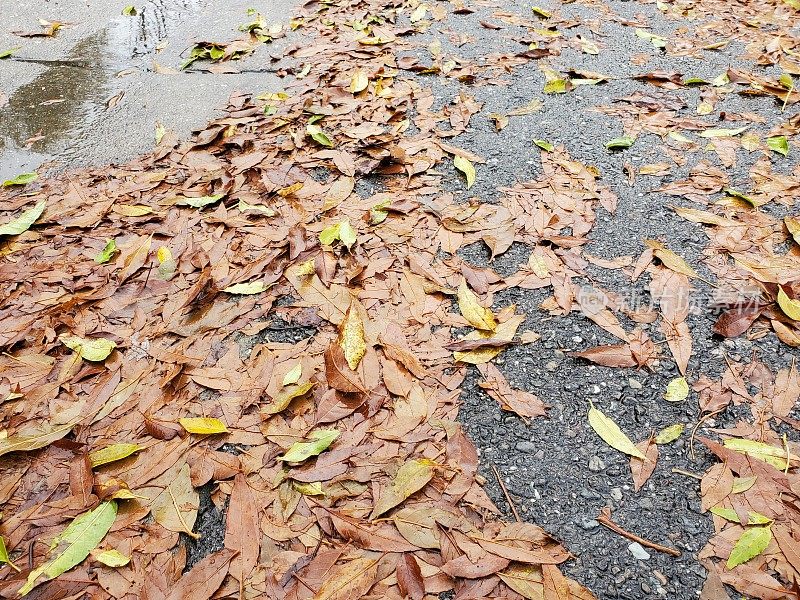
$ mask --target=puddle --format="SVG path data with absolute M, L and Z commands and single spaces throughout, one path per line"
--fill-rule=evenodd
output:
M 69 155 L 76 142 L 88 137 L 93 125 L 103 118 L 109 98 L 125 86 L 124 80 L 117 79 L 118 72 L 146 64 L 157 45 L 173 32 L 183 18 L 200 10 L 207 0 L 148 0 L 138 5 L 139 14 L 131 17 L 118 16 L 112 19 L 107 27 L 81 40 L 71 49 L 68 60 L 50 64 L 33 80 L 14 91 L 5 107 L 0 110 L 0 179 L 12 177 L 21 172 L 32 170 L 48 160 L 61 157 L 79 161 L 81 157 Z

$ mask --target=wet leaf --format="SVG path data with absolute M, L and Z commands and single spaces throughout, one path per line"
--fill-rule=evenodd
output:
M 655 444 L 667 444 L 672 442 L 679 438 L 683 433 L 686 426 L 682 423 L 678 423 L 665 428 L 660 431 L 655 438 Z
M 138 444 L 130 443 L 119 443 L 111 445 L 99 450 L 94 451 L 89 454 L 89 458 L 92 468 L 93 468 L 126 458 L 143 449 Z
M 750 560 L 765 550 L 772 539 L 771 526 L 747 527 L 736 543 L 726 564 L 727 569 L 731 569 Z
M 46 200 L 41 200 L 32 208 L 24 212 L 17 218 L 7 223 L 0 226 L 0 236 L 12 236 L 21 234 L 28 230 L 42 214 L 45 208 Z
M 612 150 L 626 149 L 631 147 L 635 141 L 634 137 L 623 137 L 615 138 L 606 143 L 605 146 L 607 149 Z
M 229 286 L 223 289 L 222 291 L 230 294 L 245 295 L 251 295 L 263 293 L 268 287 L 263 281 L 256 281 L 255 282 L 241 283 Z
M 324 131 L 318 126 L 314 124 L 308 124 L 306 127 L 306 131 L 309 136 L 315 141 L 319 144 L 326 147 L 332 148 L 334 144 Z
M 118 250 L 115 240 L 111 238 L 106 244 L 102 251 L 96 256 L 94 260 L 99 264 L 102 264 L 108 262 Z
M 308 437 L 311 441 L 295 442 L 287 451 L 284 455 L 277 458 L 277 460 L 294 463 L 302 462 L 313 456 L 316 456 L 329 447 L 340 434 L 338 430 L 332 429 L 330 430 L 317 430 L 310 433 Z
M 46 562 L 29 573 L 26 583 L 17 591 L 20 596 L 26 595 L 35 587 L 46 581 L 53 579 L 82 562 L 89 554 L 103 539 L 115 520 L 117 512 L 117 504 L 114 500 L 101 503 L 98 507 L 75 518 L 65 530 L 54 539 L 46 558 Z
M 179 419 L 179 423 L 188 433 L 204 435 L 227 433 L 228 430 L 225 424 L 217 418 L 203 417 L 194 417 L 192 418 L 183 418 Z
M 767 138 L 766 142 L 769 149 L 785 157 L 788 156 L 789 150 L 788 140 L 787 140 L 786 136 L 775 136 Z
M 86 360 L 94 362 L 102 362 L 109 356 L 116 346 L 114 341 L 104 338 L 85 338 L 63 334 L 59 336 L 59 341 L 72 350 L 79 354 L 80 357 Z
M 494 332 L 497 328 L 497 323 L 491 310 L 480 305 L 476 296 L 469 288 L 465 279 L 463 277 L 458 289 L 458 304 L 461 312 L 465 319 L 474 327 L 480 330 Z
M 777 301 L 782 311 L 790 318 L 796 321 L 800 321 L 800 300 L 790 299 L 781 286 L 778 287 Z
M 93 556 L 97 561 L 111 568 L 118 568 L 127 565 L 130 561 L 130 557 L 124 555 L 116 549 L 111 549 L 99 553 Z
M 3 181 L 2 187 L 18 186 L 26 185 L 32 182 L 38 178 L 38 174 L 35 172 L 30 172 L 18 175 L 11 179 Z
M 609 446 L 629 455 L 644 460 L 647 458 L 621 430 L 614 421 L 595 408 L 590 400 L 590 407 L 588 415 L 589 423 L 592 428 Z
M 554 148 L 553 144 L 545 140 L 541 139 L 533 139 L 533 143 L 540 148 L 548 152 L 553 152 Z
M 282 386 L 286 386 L 291 385 L 297 383 L 302 375 L 302 363 L 298 362 L 293 368 L 288 371 L 284 377 L 282 382 Z
M 653 438 L 639 442 L 636 446 L 647 458 L 643 459 L 635 457 L 630 457 L 630 464 L 634 486 L 634 491 L 638 492 L 652 475 L 656 467 L 659 455 L 658 447 Z
M 667 402 L 682 402 L 688 397 L 689 391 L 689 386 L 685 377 L 677 377 L 670 381 L 666 389 L 664 397 Z
M 467 189 L 470 189 L 474 183 L 476 178 L 476 172 L 472 163 L 467 159 L 461 156 L 454 156 L 453 163 L 456 169 L 460 170 L 465 175 L 466 179 Z
M 427 459 L 412 459 L 405 462 L 399 469 L 389 485 L 381 490 L 381 494 L 375 503 L 370 519 L 375 519 L 401 503 L 410 496 L 424 487 L 432 479 L 436 463 Z

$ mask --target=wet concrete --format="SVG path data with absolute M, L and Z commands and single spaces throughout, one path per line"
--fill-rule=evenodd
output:
M 255 72 L 263 69 L 281 44 L 260 45 L 253 54 L 232 65 L 246 73 L 218 75 L 186 72 L 165 75 L 164 70 L 178 70 L 195 40 L 229 41 L 243 36 L 237 27 L 250 20 L 245 11 L 253 7 L 271 22 L 287 22 L 295 0 L 260 1 L 232 0 L 222 5 L 208 0 L 130 0 L 138 11 L 135 16 L 121 15 L 123 4 L 119 0 L 51 1 L 43 5 L 39 0 L 25 0 L 0 13 L 0 50 L 20 47 L 12 58 L 0 61 L 0 180 L 34 169 L 59 170 L 91 164 L 120 163 L 153 148 L 157 122 L 183 137 L 217 115 L 233 91 L 258 92 L 282 90 L 282 82 L 272 74 Z M 12 31 L 37 31 L 39 18 L 66 22 L 54 38 L 26 38 L 15 36 Z

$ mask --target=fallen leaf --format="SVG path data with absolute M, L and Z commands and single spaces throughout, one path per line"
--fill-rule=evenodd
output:
M 0 236 L 15 236 L 25 232 L 33 225 L 43 212 L 46 205 L 46 200 L 41 200 L 32 208 L 24 212 L 17 218 L 7 223 L 0 226 Z
M 277 460 L 288 462 L 297 463 L 302 462 L 313 456 L 317 455 L 328 448 L 332 443 L 341 433 L 337 430 L 333 429 L 331 430 L 318 430 L 311 432 L 308 436 L 309 441 L 299 441 L 294 443 L 283 456 L 277 457 Z
M 129 457 L 129 456 L 143 449 L 138 444 L 130 443 L 121 443 L 108 446 L 102 449 L 91 452 L 89 455 L 91 466 L 93 468 Z
M 647 458 L 620 429 L 614 421 L 595 408 L 590 400 L 590 407 L 588 415 L 589 423 L 592 428 L 609 446 L 629 455 L 645 460 Z
M 667 386 L 664 397 L 667 402 L 682 402 L 688 397 L 689 391 L 689 386 L 685 377 L 678 377 L 671 380 Z
M 467 159 L 461 156 L 454 156 L 453 163 L 456 169 L 460 170 L 466 176 L 467 189 L 471 188 L 475 181 L 476 177 L 476 172 L 472 163 Z
M 685 427 L 684 423 L 679 423 L 667 427 L 661 430 L 655 437 L 655 443 L 661 445 L 670 443 L 676 440 L 683 434 Z
M 116 549 L 109 550 L 105 550 L 93 556 L 99 562 L 111 568 L 118 568 L 127 565 L 130 561 L 130 557 L 124 555 Z
M 189 433 L 203 435 L 209 435 L 223 433 L 227 433 L 228 430 L 225 424 L 217 418 L 205 417 L 194 417 L 190 418 L 179 418 L 180 425 Z
M 772 539 L 772 535 L 770 526 L 748 527 L 737 541 L 727 561 L 726 566 L 729 570 L 750 560 L 765 550 Z
M 32 182 L 38 178 L 38 174 L 34 172 L 25 173 L 18 175 L 12 179 L 6 180 L 2 183 L 2 187 L 18 186 L 22 186 Z
M 267 285 L 262 281 L 255 281 L 257 282 L 241 283 L 229 286 L 223 289 L 222 291 L 230 294 L 245 295 L 250 295 L 262 293 L 267 290 Z
M 116 346 L 114 341 L 103 338 L 85 338 L 63 334 L 58 337 L 64 345 L 78 353 L 80 357 L 86 360 L 94 362 L 102 362 L 109 356 Z
M 458 302 L 459 308 L 463 316 L 471 325 L 477 329 L 487 331 L 495 331 L 497 327 L 497 323 L 491 310 L 480 305 L 476 296 L 469 288 L 466 281 L 463 277 L 458 289 Z
M 785 136 L 776 136 L 767 138 L 766 142 L 769 149 L 785 157 L 788 156 L 789 151 L 789 147 L 787 139 Z
M 427 459 L 412 459 L 405 462 L 399 469 L 389 485 L 382 489 L 381 494 L 375 503 L 369 519 L 375 519 L 401 503 L 407 498 L 424 487 L 433 478 L 435 463 Z

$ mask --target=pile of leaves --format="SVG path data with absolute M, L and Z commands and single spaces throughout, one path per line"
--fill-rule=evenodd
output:
M 546 140 L 532 141 L 541 151 L 541 176 L 500 190 L 495 204 L 464 198 L 486 167 L 481 153 L 457 142 L 483 108 L 466 86 L 501 84 L 500 76 L 538 60 L 546 95 L 610 81 L 609 75 L 549 65 L 567 47 L 595 56 L 605 45 L 569 31 L 575 22 L 538 7 L 529 19 L 498 9 L 483 28 L 524 27 L 519 53 L 493 53 L 471 62 L 415 38 L 435 21 L 474 12 L 470 6 L 355 0 L 311 5 L 291 23 L 304 38 L 286 49 L 299 68 L 285 92 L 232 97 L 227 113 L 182 144 L 162 132 L 155 152 L 122 166 L 77 171 L 39 182 L 33 172 L 5 181 L 2 188 L 0 348 L 0 553 L 2 597 L 110 597 L 429 598 L 453 589 L 456 598 L 591 599 L 593 593 L 560 573 L 571 554 L 536 524 L 503 521 L 482 487 L 476 450 L 456 420 L 465 376 L 474 364 L 482 390 L 523 420 L 547 417 L 546 401 L 511 386 L 493 360 L 511 344 L 537 344 L 516 305 L 495 306 L 496 293 L 514 288 L 552 291 L 539 308 L 554 319 L 578 312 L 616 340 L 572 355 L 607 367 L 646 369 L 671 358 L 681 374 L 665 390 L 666 401 L 684 402 L 693 389 L 700 395 L 701 425 L 731 405 L 751 407 L 752 421 L 696 438 L 721 460 L 702 479 L 703 508 L 713 513 L 717 534 L 699 556 L 710 571 L 705 598 L 724 598 L 723 582 L 754 598 L 790 599 L 799 568 L 796 481 L 800 450 L 781 431 L 800 426 L 790 415 L 800 392 L 795 366 L 774 374 L 761 362 L 732 363 L 721 379 L 691 377 L 690 294 L 707 281 L 663 240 L 643 240 L 642 255 L 601 258 L 585 250 L 596 222 L 616 211 L 617 199 L 598 171 Z M 628 180 L 667 173 L 694 152 L 711 151 L 725 167 L 734 165 L 737 149 L 765 153 L 752 169 L 753 190 L 734 190 L 724 169 L 702 161 L 687 180 L 667 183 L 657 191 L 701 206 L 675 206 L 675 213 L 706 228 L 705 268 L 716 278 L 719 335 L 776 336 L 788 346 L 800 345 L 799 217 L 778 218 L 758 209 L 770 203 L 791 206 L 800 186 L 800 175 L 773 172 L 770 156 L 786 156 L 799 123 L 792 117 L 763 141 L 744 127 L 722 127 L 704 120 L 725 93 L 766 94 L 785 106 L 797 101 L 792 83 L 729 70 L 712 82 L 659 71 L 635 76 L 658 93 L 638 92 L 597 110 L 620 117 L 625 135 L 603 143 L 611 151 L 626 151 L 646 132 L 663 136 L 665 163 L 626 168 Z M 721 21 L 674 42 L 618 17 L 604 4 L 586 1 L 661 52 L 679 56 L 711 51 L 721 36 L 752 36 L 747 55 L 764 65 L 789 65 L 793 44 L 753 32 L 751 8 L 734 7 Z M 684 433 L 678 423 L 637 444 L 597 407 L 587 402 L 587 424 L 611 447 L 629 455 L 634 489 L 641 488 L 657 466 L 658 449 Z M 196 538 L 201 489 L 226 516 L 224 546 L 187 570 L 186 537 Z M 197 44 L 189 61 L 237 59 L 280 32 L 258 15 L 244 27 L 247 40 Z M 586 276 L 591 267 L 620 270 L 634 283 L 645 277 L 653 306 L 634 306 Z M 516 243 L 531 250 L 527 261 L 508 277 L 464 260 L 459 251 L 480 243 L 494 260 Z M 716 2 L 658 3 L 668 18 L 714 18 Z M 513 117 L 534 114 L 542 103 L 537 97 L 508 112 L 485 115 L 500 133 Z M 681 115 L 686 103 L 668 92 L 689 86 L 702 87 L 696 118 Z M 461 84 L 441 105 L 422 77 L 433 75 Z M 776 27 L 797 21 L 786 2 L 764 2 Z M 672 555 L 681 552 L 626 532 L 605 513 L 597 521 L 618 533 Z M 380 182 L 379 193 L 364 192 L 364 181 Z M 736 115 L 736 121 L 760 122 L 758 115 Z

